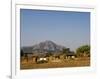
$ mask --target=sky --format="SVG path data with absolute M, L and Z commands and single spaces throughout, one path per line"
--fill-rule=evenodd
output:
M 90 13 L 88 12 L 81 12 L 65 11 L 58 11 L 42 10 L 26 9 L 20 9 L 20 25 L 21 31 L 20 29 L 21 37 L 21 46 L 32 46 L 41 42 L 46 41 L 44 40 L 49 40 L 55 42 L 56 44 L 64 46 L 69 48 L 74 51 L 75 50 L 80 46 L 88 44 L 90 44 Z

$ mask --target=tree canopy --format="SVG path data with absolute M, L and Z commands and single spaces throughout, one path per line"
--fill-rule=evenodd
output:
M 81 55 L 85 54 L 86 56 L 86 54 L 90 55 L 90 46 L 88 45 L 82 45 L 84 46 L 79 46 L 81 47 L 77 48 L 76 53 L 77 55 Z

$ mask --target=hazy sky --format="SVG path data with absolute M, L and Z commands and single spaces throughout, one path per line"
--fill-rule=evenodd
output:
M 46 40 L 50 40 L 60 45 L 62 45 L 68 47 L 72 50 L 74 50 L 78 47 L 82 45 L 89 44 L 90 44 L 90 13 L 88 12 L 73 12 L 65 11 L 67 12 L 63 11 L 47 11 L 39 10 L 25 9 L 21 9 L 20 12 L 20 17 L 21 23 L 20 21 L 21 29 L 21 46 L 30 46 Z

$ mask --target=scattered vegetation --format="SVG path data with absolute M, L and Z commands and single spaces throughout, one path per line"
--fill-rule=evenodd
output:
M 90 56 L 90 46 L 89 45 L 85 45 L 83 46 L 79 46 L 81 47 L 77 48 L 76 52 L 77 56 L 81 56 L 79 57 L 86 56 Z
M 76 52 L 70 51 L 70 49 L 68 48 L 64 48 L 61 52 L 61 54 L 55 55 L 57 54 L 53 55 L 52 52 L 49 52 L 45 54 L 47 55 L 43 58 L 42 56 L 42 58 L 46 60 L 40 60 L 39 57 L 37 57 L 34 59 L 35 63 L 33 61 L 33 57 L 32 59 L 33 56 L 30 57 L 32 58 L 29 57 L 28 59 L 28 54 L 24 54 L 23 50 L 22 49 L 20 54 L 21 58 L 25 57 L 24 58 L 21 62 L 21 66 L 20 64 L 21 69 L 30 69 L 45 68 L 50 68 L 65 67 L 77 67 L 86 66 L 90 66 L 90 46 L 88 45 L 82 45 L 84 46 L 80 46 L 80 47 L 76 49 Z M 46 59 L 47 57 L 47 61 Z

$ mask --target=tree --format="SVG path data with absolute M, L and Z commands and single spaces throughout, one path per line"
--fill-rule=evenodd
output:
M 77 56 L 90 56 L 90 46 L 89 45 L 85 45 L 83 46 L 79 46 L 81 47 L 77 48 L 76 52 Z
M 21 57 L 24 56 L 24 53 L 22 49 L 21 50 L 20 55 Z

